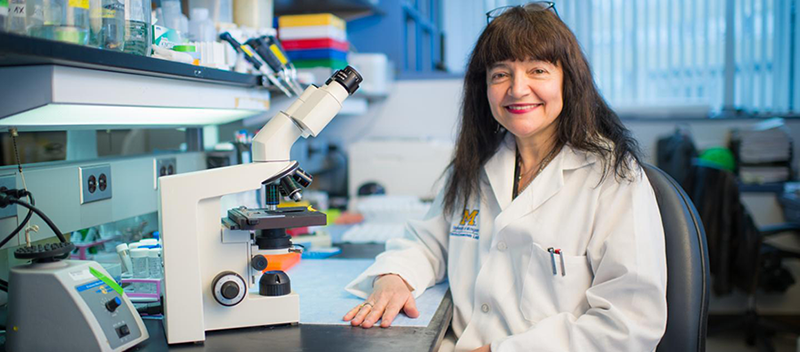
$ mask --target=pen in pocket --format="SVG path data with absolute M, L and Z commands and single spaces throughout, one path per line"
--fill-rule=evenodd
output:
M 555 259 L 555 251 L 553 247 L 551 247 L 546 250 L 551 254 L 551 260 L 553 275 L 557 275 L 557 271 Z
M 558 254 L 560 259 L 561 268 L 561 272 L 562 276 L 566 276 L 565 265 L 562 249 L 555 249 L 555 254 Z

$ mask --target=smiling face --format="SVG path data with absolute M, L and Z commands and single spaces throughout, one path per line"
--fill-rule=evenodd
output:
M 493 116 L 498 122 L 518 139 L 524 141 L 535 141 L 539 144 L 548 141 L 555 132 L 555 127 L 553 123 L 562 111 L 563 103 L 562 93 L 563 79 L 563 70 L 558 66 L 546 61 L 532 60 L 521 61 L 513 60 L 505 60 L 492 65 L 487 71 L 487 96 Z

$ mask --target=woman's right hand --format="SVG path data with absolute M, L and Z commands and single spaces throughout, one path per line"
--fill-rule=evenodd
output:
M 412 318 L 417 318 L 419 313 L 416 307 L 415 300 L 411 293 L 412 289 L 401 277 L 395 274 L 388 274 L 380 277 L 375 281 L 372 294 L 367 299 L 364 303 L 357 306 L 350 310 L 343 318 L 344 321 L 351 321 L 351 325 L 366 328 L 370 328 L 381 318 L 381 322 L 380 326 L 384 328 L 389 327 L 394 319 L 400 311 L 402 309 L 406 315 Z

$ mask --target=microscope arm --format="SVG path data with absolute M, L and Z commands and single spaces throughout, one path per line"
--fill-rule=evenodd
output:
M 317 136 L 320 132 L 341 109 L 343 101 L 356 90 L 362 79 L 358 72 L 348 66 L 344 69 L 336 72 L 322 87 L 309 86 L 297 100 L 285 111 L 280 112 L 270 120 L 254 138 L 252 146 L 253 162 L 287 161 L 290 159 L 290 150 L 295 141 L 300 137 Z

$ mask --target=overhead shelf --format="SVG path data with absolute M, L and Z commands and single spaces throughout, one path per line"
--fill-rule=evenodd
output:
M 270 91 L 261 87 L 260 77 L 244 74 L 58 42 L 4 33 L 0 33 L 0 93 L 3 102 L 0 106 L 0 127 L 14 126 L 29 130 L 68 129 L 125 128 L 135 126 L 198 126 L 223 123 L 261 114 L 270 108 Z
M 346 20 L 367 16 L 375 14 L 382 15 L 383 13 L 377 5 L 379 0 L 274 0 L 274 11 L 276 16 L 297 14 L 320 13 L 331 13 Z
M 247 87 L 258 87 L 261 79 L 257 76 L 176 62 L 148 57 L 49 40 L 0 32 L 0 67 L 51 64 L 96 69 L 106 71 L 188 80 Z

